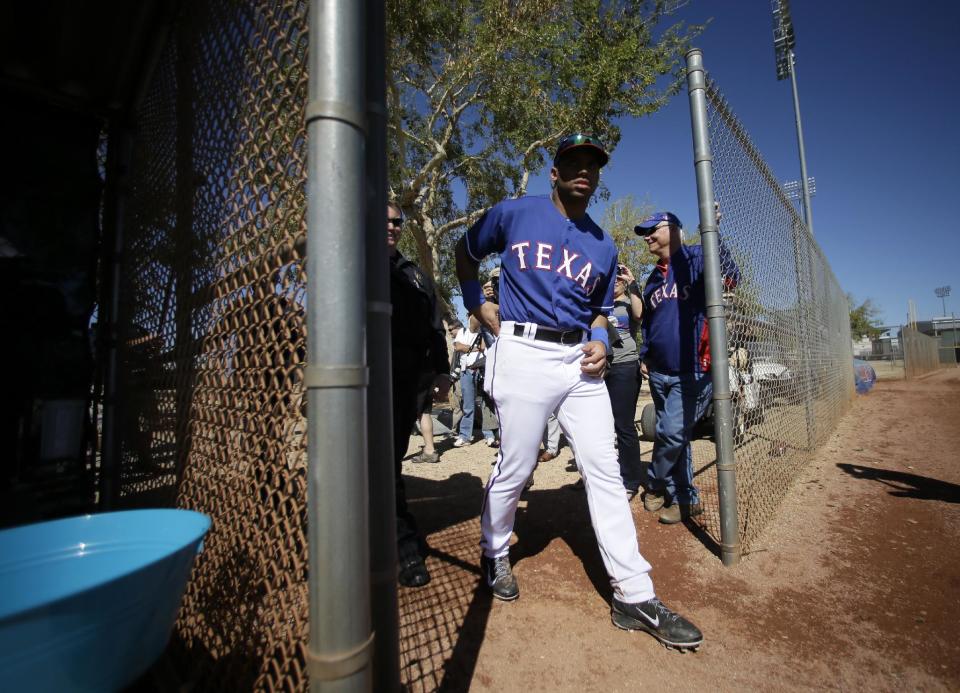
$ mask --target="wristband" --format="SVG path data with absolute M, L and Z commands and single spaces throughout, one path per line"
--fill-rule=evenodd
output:
M 603 343 L 608 354 L 610 350 L 607 328 L 603 327 L 592 327 L 590 333 L 590 341 L 599 341 Z
M 481 286 L 478 280 L 469 280 L 461 282 L 460 286 L 464 305 L 467 311 L 471 312 L 485 302 L 482 292 Z
M 642 297 L 642 291 L 637 281 L 632 281 L 628 288 L 629 292 L 639 297 Z

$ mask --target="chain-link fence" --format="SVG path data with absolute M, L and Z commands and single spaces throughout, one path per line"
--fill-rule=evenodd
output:
M 124 241 L 119 317 L 120 506 L 175 504 L 208 513 L 214 523 L 183 602 L 174 652 L 179 677 L 201 690 L 304 689 L 303 649 L 307 635 L 305 430 L 303 406 L 305 193 L 306 3 L 293 0 L 271 3 L 214 1 L 184 4 L 137 112 L 122 228 Z
M 214 524 L 187 591 L 167 665 L 170 677 L 203 690 L 303 690 L 306 686 L 304 656 L 308 627 L 304 389 L 305 199 L 306 3 L 293 0 L 252 4 L 214 0 L 183 5 L 137 111 L 119 224 L 124 242 L 118 320 L 119 506 L 178 505 L 210 514 Z M 742 277 L 728 296 L 731 374 L 734 387 L 741 540 L 747 548 L 772 515 L 791 480 L 825 439 L 849 401 L 854 386 L 845 298 L 820 250 L 714 85 L 708 90 L 716 189 L 723 213 L 722 234 Z M 477 646 L 456 630 L 461 619 L 481 623 L 483 610 L 471 602 L 474 581 L 436 578 L 437 601 L 427 592 L 401 600 L 401 674 L 407 686 L 426 689 L 444 686 L 440 665 L 454 649 Z M 475 521 L 466 519 L 455 527 L 457 553 L 474 551 Z M 695 447 L 699 479 L 714 461 L 713 446 L 698 440 Z M 716 536 L 718 515 L 715 503 L 703 523 Z M 703 481 L 708 507 L 716 485 Z
M 708 130 L 713 159 L 713 189 L 721 213 L 720 234 L 727 253 L 720 253 L 727 287 L 725 294 L 732 401 L 740 550 L 749 552 L 762 528 L 771 519 L 794 478 L 828 437 L 850 402 L 853 391 L 852 352 L 847 301 L 827 261 L 779 181 L 764 160 L 714 82 L 708 80 L 706 90 Z M 701 526 L 719 542 L 721 520 L 716 482 L 708 472 L 716 465 L 716 446 L 704 439 L 694 443 L 696 478 L 702 490 L 706 509 Z M 740 271 L 734 289 L 729 278 L 736 275 L 733 265 Z M 702 432 L 709 436 L 713 427 L 708 425 Z
M 905 376 L 912 379 L 941 367 L 941 360 L 939 350 L 940 344 L 938 339 L 924 334 L 910 327 L 903 327 L 900 339 L 903 351 Z

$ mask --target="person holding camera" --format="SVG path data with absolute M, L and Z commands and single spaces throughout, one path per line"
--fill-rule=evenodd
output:
M 636 407 L 641 380 L 639 365 L 638 347 L 635 338 L 643 313 L 642 293 L 630 269 L 625 265 L 619 263 L 614 290 L 614 307 L 607 317 L 610 328 L 610 340 L 612 359 L 605 378 L 614 418 L 619 466 L 628 500 L 632 500 L 637 494 L 642 484 L 642 471 L 639 442 L 635 423 Z
M 458 429 L 458 435 L 453 444 L 455 448 L 472 444 L 475 415 L 477 408 L 478 385 L 482 377 L 483 355 L 485 347 L 479 331 L 479 323 L 472 315 L 468 322 L 468 328 L 461 327 L 454 340 L 454 350 L 460 354 L 459 373 L 454 370 L 454 377 L 458 376 L 461 387 L 461 409 L 462 415 Z M 496 442 L 493 430 L 482 428 L 482 434 L 486 444 L 492 447 Z

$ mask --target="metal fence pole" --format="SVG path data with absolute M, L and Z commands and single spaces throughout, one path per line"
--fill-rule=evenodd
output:
M 304 374 L 308 397 L 308 514 L 310 639 L 306 656 L 311 691 L 371 691 L 371 655 L 373 648 L 370 614 L 366 400 L 367 375 L 364 341 L 366 317 L 364 234 L 361 229 L 365 215 L 365 69 L 366 39 L 364 4 L 346 0 L 311 0 L 309 11 L 309 92 L 306 110 L 307 136 L 307 365 Z
M 369 454 L 371 609 L 376 640 L 373 656 L 373 689 L 377 691 L 396 691 L 400 690 L 399 669 L 399 630 L 397 584 L 397 550 L 393 437 L 392 433 L 391 314 L 388 253 L 385 241 L 386 167 L 385 9 L 383 0 L 367 0 L 367 138 L 366 161 L 367 169 L 366 266 L 367 314 L 367 358 L 370 369 L 370 382 L 367 401 Z
M 816 422 L 812 403 L 816 396 L 813 358 L 810 351 L 812 321 L 808 313 L 808 307 L 815 304 L 812 260 L 809 252 L 812 242 L 807 227 L 795 217 L 791 235 L 794 249 L 795 278 L 797 293 L 797 321 L 799 325 L 800 351 L 803 357 L 803 365 L 798 374 L 801 385 L 808 442 L 807 449 L 814 450 L 816 443 Z M 791 205 L 791 215 L 796 213 Z
M 98 353 L 105 351 L 103 381 L 102 424 L 100 450 L 98 510 L 104 511 L 112 509 L 118 499 L 121 480 L 119 423 L 117 418 L 119 321 L 121 271 L 121 257 L 123 249 L 123 230 L 131 149 L 131 137 L 129 129 L 120 125 L 117 119 L 110 123 L 108 147 L 108 201 L 105 207 L 106 212 L 101 293 L 99 298 Z
M 811 201 L 806 163 L 804 142 L 802 128 L 798 92 L 795 70 L 795 54 L 790 49 L 788 56 L 793 97 L 795 112 L 795 116 L 801 172 L 804 216 L 809 233 L 813 237 L 813 226 Z
M 729 376 L 728 345 L 723 297 L 722 272 L 719 251 L 719 238 L 714 202 L 712 159 L 709 137 L 706 98 L 706 84 L 701 51 L 695 48 L 686 54 L 687 66 L 687 80 L 690 105 L 701 236 L 703 250 L 706 305 L 712 363 L 712 373 L 721 539 L 721 558 L 724 565 L 734 565 L 740 561 L 739 526 L 737 512 L 736 472 L 733 438 L 733 417 Z

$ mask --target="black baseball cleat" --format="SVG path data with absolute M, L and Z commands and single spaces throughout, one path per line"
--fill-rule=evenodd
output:
M 637 603 L 625 603 L 613 597 L 611 611 L 612 623 L 623 630 L 639 630 L 647 632 L 665 645 L 682 649 L 695 649 L 703 642 L 703 635 L 699 629 L 680 615 L 672 611 L 656 598 Z
M 402 586 L 411 588 L 422 587 L 430 582 L 431 577 L 419 549 L 418 542 L 414 541 L 408 541 L 399 543 L 398 550 L 398 581 Z
M 494 597 L 503 601 L 513 601 L 519 597 L 519 589 L 516 579 L 512 573 L 509 556 L 504 556 L 492 559 L 482 554 L 481 559 L 481 568 L 487 584 L 491 589 Z

